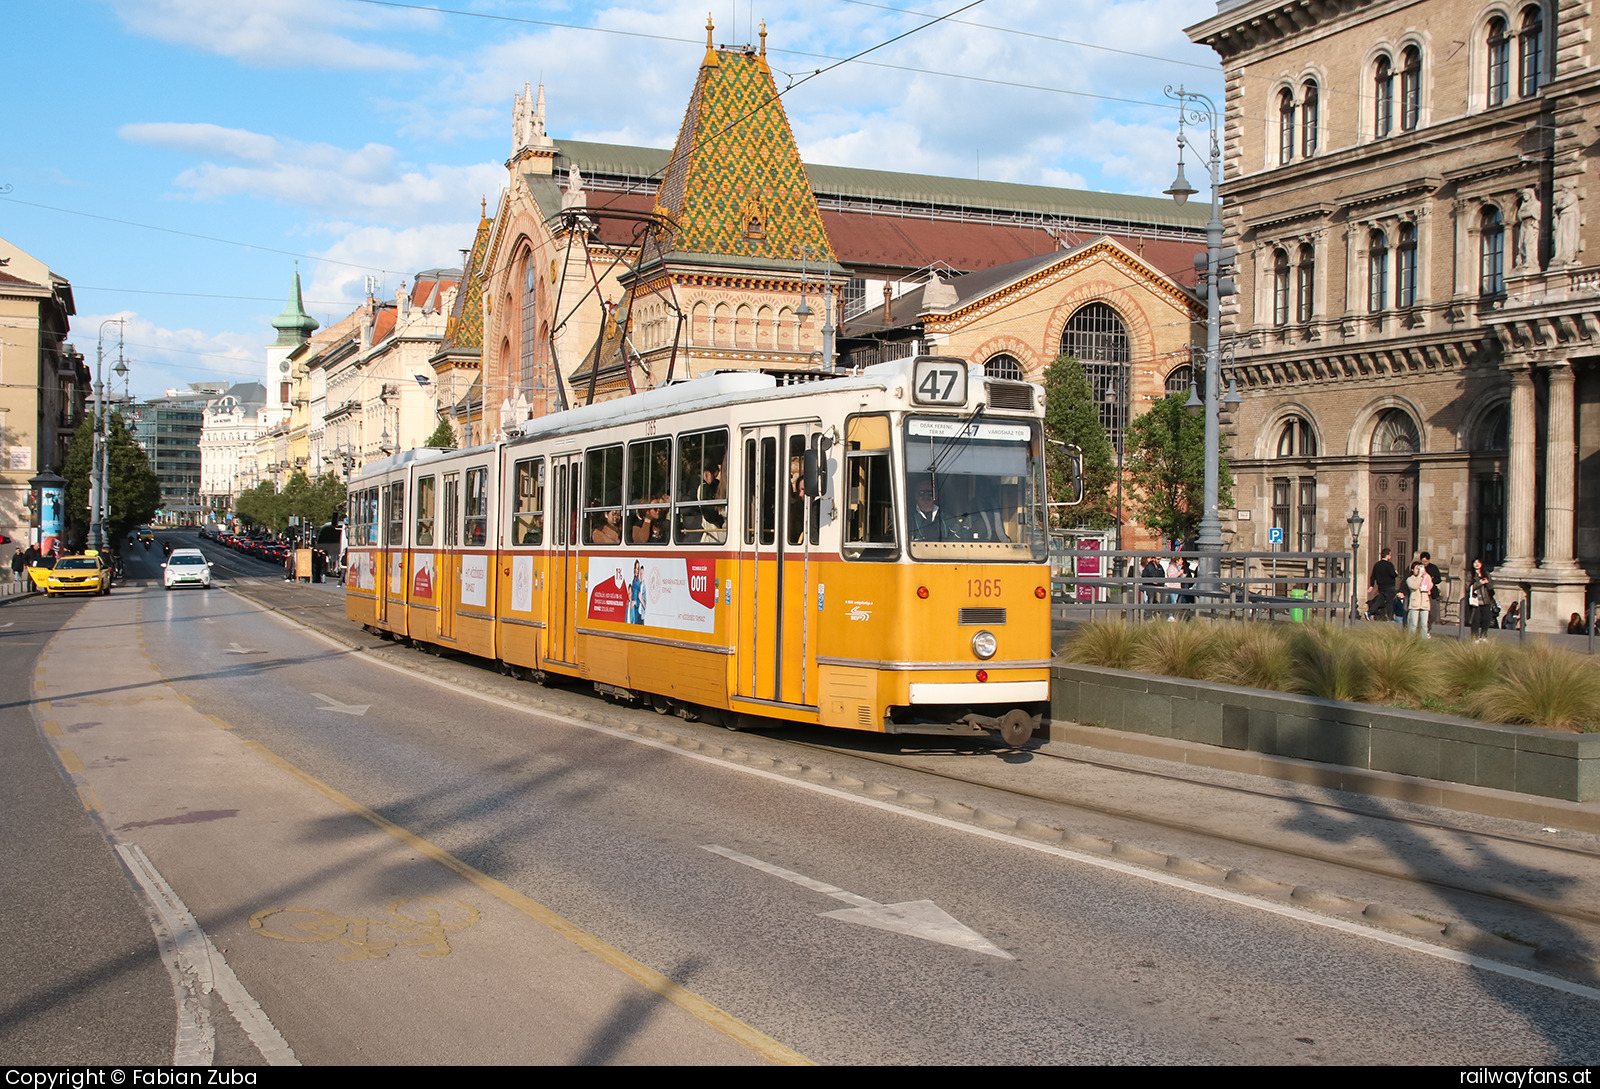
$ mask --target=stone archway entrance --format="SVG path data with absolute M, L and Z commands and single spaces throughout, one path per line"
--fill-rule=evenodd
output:
M 1416 462 L 1385 459 L 1387 464 L 1374 462 L 1369 469 L 1368 492 L 1371 504 L 1370 554 L 1375 562 L 1384 547 L 1393 549 L 1392 561 L 1403 576 L 1406 567 L 1414 556 L 1419 538 L 1417 523 L 1417 489 L 1419 473 Z

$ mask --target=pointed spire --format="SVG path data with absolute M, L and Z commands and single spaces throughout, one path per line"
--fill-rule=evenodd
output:
M 764 19 L 761 22 L 759 36 L 760 40 L 759 55 L 765 58 L 766 52 L 766 45 L 767 31 Z
M 296 347 L 306 342 L 319 323 L 304 311 L 300 278 L 297 263 L 293 276 L 290 296 L 284 311 L 270 323 L 279 332 L 275 346 Z

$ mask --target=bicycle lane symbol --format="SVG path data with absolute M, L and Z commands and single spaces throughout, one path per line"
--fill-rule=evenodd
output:
M 249 921 L 253 931 L 263 937 L 295 943 L 336 942 L 350 950 L 335 958 L 342 962 L 385 958 L 402 943 L 398 941 L 373 939 L 371 932 L 375 927 L 412 935 L 403 939 L 404 946 L 418 947 L 418 957 L 429 958 L 448 956 L 451 951 L 446 932 L 464 929 L 481 921 L 481 911 L 463 902 L 434 897 L 400 897 L 384 909 L 389 918 L 347 917 L 319 909 L 291 906 L 267 909 L 255 913 Z

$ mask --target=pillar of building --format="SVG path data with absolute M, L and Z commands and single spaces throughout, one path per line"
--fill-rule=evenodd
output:
M 1534 568 L 1536 400 L 1531 367 L 1523 366 L 1513 371 L 1510 417 L 1510 452 L 1507 488 L 1507 554 L 1501 568 L 1509 573 L 1526 573 Z
M 1564 361 L 1550 368 L 1548 392 L 1548 422 L 1545 476 L 1545 542 L 1541 570 L 1575 571 L 1574 540 L 1576 478 L 1576 454 L 1575 379 L 1570 363 Z

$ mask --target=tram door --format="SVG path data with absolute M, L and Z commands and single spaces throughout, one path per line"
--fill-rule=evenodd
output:
M 804 454 L 820 427 L 813 422 L 742 429 L 742 534 L 739 547 L 737 669 L 735 693 L 750 698 L 796 705 L 812 705 L 816 703 L 815 618 L 808 604 L 813 598 L 818 569 L 811 561 L 815 504 L 806 500 L 800 488 Z
M 460 542 L 460 472 L 452 472 L 443 476 L 439 560 L 437 566 L 435 600 L 439 608 L 438 619 L 440 637 L 451 641 L 455 639 L 456 610 L 459 603 L 457 587 L 459 554 L 456 550 Z
M 381 545 L 376 559 L 377 575 L 375 582 L 375 621 L 380 624 L 388 624 L 389 602 L 395 591 L 391 584 L 393 580 L 393 557 L 399 542 L 391 540 L 392 505 L 395 491 L 404 486 L 396 482 L 381 488 L 377 531 Z
M 552 457 L 551 472 L 552 493 L 551 554 L 546 585 L 548 594 L 546 616 L 547 644 L 544 657 L 554 661 L 575 665 L 575 614 L 582 596 L 578 589 L 579 466 L 582 458 L 577 455 Z

